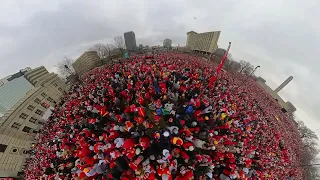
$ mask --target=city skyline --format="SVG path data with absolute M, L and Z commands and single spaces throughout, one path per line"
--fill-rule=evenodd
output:
M 0 35 L 2 51 L 0 57 L 2 65 L 0 69 L 0 78 L 15 72 L 24 67 L 28 66 L 35 67 L 41 65 L 46 66 L 50 72 L 56 71 L 57 62 L 67 56 L 74 59 L 94 44 L 100 42 L 112 42 L 113 37 L 121 35 L 127 30 L 133 30 L 136 34 L 136 41 L 140 44 L 161 45 L 163 40 L 168 37 L 176 44 L 186 44 L 186 33 L 191 30 L 202 32 L 218 29 L 223 32 L 219 39 L 219 47 L 227 47 L 229 40 L 234 44 L 230 52 L 236 60 L 243 59 L 262 67 L 256 71 L 257 75 L 266 78 L 269 86 L 274 89 L 285 79 L 291 75 L 296 78 L 279 93 L 284 99 L 289 99 L 297 107 L 296 118 L 304 121 L 310 128 L 314 130 L 320 127 L 319 116 L 316 111 L 320 101 L 317 91 L 320 87 L 316 82 L 320 74 L 317 69 L 318 61 L 314 55 L 317 51 L 320 28 L 314 21 L 320 14 L 316 9 L 320 6 L 318 1 L 312 0 L 306 2 L 285 0 L 280 2 L 273 0 L 269 1 L 223 2 L 204 1 L 200 4 L 192 1 L 178 1 L 174 3 L 167 1 L 156 2 L 142 1 L 138 4 L 128 1 L 120 4 L 100 1 L 88 3 L 84 1 L 76 2 L 59 0 L 52 2 L 33 1 L 34 5 L 5 1 L 3 11 L 0 12 Z M 123 12 L 123 4 L 131 8 Z M 215 12 L 215 17 L 212 21 L 212 12 Z M 132 18 L 129 23 L 127 17 Z M 245 11 L 249 7 L 255 7 Z

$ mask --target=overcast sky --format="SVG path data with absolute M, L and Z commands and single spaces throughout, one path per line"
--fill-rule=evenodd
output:
M 35 67 L 42 65 L 46 66 L 49 71 L 56 71 L 55 64 L 65 56 L 75 58 L 94 44 L 98 42 L 112 42 L 113 37 L 132 30 L 136 33 L 137 44 L 152 45 L 160 45 L 165 38 L 171 38 L 174 44 L 184 46 L 186 41 L 186 32 L 191 31 L 201 32 L 221 30 L 219 42 L 220 47 L 226 48 L 229 41 L 232 42 L 231 53 L 236 60 L 244 59 L 262 67 L 257 70 L 257 74 L 267 80 L 268 85 L 275 88 L 290 75 L 294 77 L 293 81 L 279 93 L 283 98 L 292 102 L 298 109 L 296 113 L 297 118 L 304 121 L 312 130 L 320 129 L 320 121 L 317 112 L 320 108 L 319 82 L 320 76 L 320 63 L 317 55 L 320 44 L 320 26 L 317 22 L 320 15 L 320 0 L 253 0 L 203 0 L 199 1 L 191 0 L 168 0 L 164 1 L 136 0 L 129 1 L 119 0 L 111 2 L 104 0 L 73 0 L 56 0 L 52 1 L 38 0 L 19 1 L 15 0 L 2 0 L 0 10 L 0 78 L 13 73 L 27 66 Z M 320 136 L 320 131 L 316 133 Z

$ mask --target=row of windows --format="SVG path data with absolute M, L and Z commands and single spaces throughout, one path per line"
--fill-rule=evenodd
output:
M 16 122 L 14 122 L 11 127 L 11 128 L 18 129 L 21 127 L 21 124 Z M 26 126 L 21 130 L 24 132 L 30 133 L 29 132 L 33 129 L 27 126 Z M 37 120 L 38 119 L 33 119 L 31 120 L 35 122 Z
M 40 104 L 41 102 L 41 100 L 37 98 L 34 100 L 35 103 Z M 48 101 L 53 103 L 55 101 L 50 97 L 47 98 Z M 62 89 L 61 90 L 62 92 Z M 46 95 L 46 94 L 45 93 L 45 95 Z
M 26 119 L 27 119 L 29 115 L 25 114 L 26 113 L 21 113 L 19 117 L 19 118 Z M 35 112 L 35 114 L 42 115 L 43 113 L 44 112 L 39 109 L 38 108 Z M 48 107 L 44 104 L 42 104 L 43 107 Z
M 0 152 L 5 152 L 6 148 L 7 150 L 8 145 L 0 144 Z M 14 153 L 15 153 L 19 150 L 17 148 L 13 148 L 11 151 Z M 28 154 L 28 150 L 23 150 L 22 153 L 24 154 Z
M 45 108 L 48 108 L 50 105 L 46 103 L 41 103 L 41 106 Z M 33 111 L 35 107 L 31 105 L 30 104 L 27 108 L 28 110 Z M 21 117 L 24 119 L 26 118 Z M 50 102 L 51 102 L 51 101 L 50 100 Z

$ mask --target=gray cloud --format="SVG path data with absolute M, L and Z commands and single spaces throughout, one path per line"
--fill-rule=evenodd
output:
M 319 116 L 317 112 L 320 100 L 318 93 L 319 89 L 318 80 L 320 76 L 318 69 L 320 64 L 317 58 L 320 39 L 320 26 L 315 22 L 320 15 L 318 0 L 311 0 L 304 2 L 296 0 L 242 1 L 231 0 L 223 1 L 213 1 L 207 0 L 199 2 L 190 0 L 162 1 L 120 1 L 116 2 L 102 1 L 60 1 L 48 3 L 36 0 L 32 0 L 33 4 L 19 3 L 9 5 L 0 14 L 0 58 L 1 62 L 0 71 L 0 77 L 14 72 L 26 66 L 32 66 L 45 65 L 48 69 L 53 70 L 56 63 L 66 55 L 75 58 L 96 42 L 112 42 L 113 37 L 127 31 L 133 30 L 136 34 L 137 44 L 159 45 L 166 38 L 171 38 L 174 44 L 185 45 L 186 37 L 186 32 L 192 30 L 200 32 L 215 30 L 222 30 L 219 42 L 219 47 L 226 47 L 228 42 L 232 41 L 231 53 L 235 59 L 244 59 L 262 67 L 256 72 L 265 78 L 270 86 L 274 88 L 291 75 L 294 76 L 294 80 L 280 93 L 282 97 L 294 103 L 298 107 L 297 118 L 304 121 L 313 129 L 320 128 Z M 17 7 L 21 8 L 19 13 Z

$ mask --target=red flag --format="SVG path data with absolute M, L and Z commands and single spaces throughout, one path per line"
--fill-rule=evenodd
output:
M 231 42 L 229 42 L 229 44 L 228 48 L 225 53 L 223 57 L 222 58 L 221 62 L 218 67 L 216 71 L 216 74 L 211 77 L 209 82 L 208 87 L 211 87 L 213 82 L 216 80 L 223 66 L 226 59 L 231 46 Z

